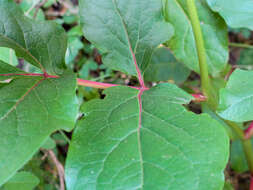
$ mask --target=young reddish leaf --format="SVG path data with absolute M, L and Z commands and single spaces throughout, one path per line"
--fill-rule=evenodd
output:
M 140 102 L 139 96 L 140 91 L 126 87 L 116 87 L 110 88 L 105 91 L 107 97 L 103 100 L 94 100 L 83 105 L 84 118 L 79 124 L 74 134 L 68 155 L 66 167 L 66 177 L 67 185 L 69 190 L 81 190 L 85 189 L 94 190 L 100 189 L 107 190 L 125 189 L 160 190 L 168 189 L 172 190 L 185 189 L 189 190 L 214 189 L 221 189 L 224 184 L 224 178 L 223 171 L 226 165 L 228 158 L 229 140 L 222 126 L 217 122 L 205 114 L 201 115 L 196 115 L 188 111 L 180 104 L 187 104 L 194 98 L 171 84 L 162 84 L 148 90 L 144 91 Z
M 51 22 L 47 22 L 35 21 L 24 16 L 23 13 L 13 0 L 5 0 L 0 2 L 0 46 L 11 48 L 15 50 L 17 56 L 26 59 L 30 63 L 34 65 L 51 74 L 62 73 L 62 69 L 64 68 L 64 63 L 65 55 L 67 44 L 67 39 L 66 35 L 64 31 L 60 26 L 55 23 Z
M 81 21 L 85 37 L 104 53 L 103 62 L 111 68 L 136 76 L 139 75 L 134 64 L 136 59 L 141 72 L 144 72 L 150 61 L 153 52 L 156 47 L 162 43 L 170 39 L 173 33 L 173 28 L 170 24 L 165 22 L 162 16 L 162 2 L 159 0 L 101 0 L 81 0 L 79 1 Z
M 44 143 L 51 133 L 59 129 L 69 130 L 73 129 L 78 113 L 78 105 L 76 97 L 76 77 L 71 73 L 66 73 L 58 78 L 47 78 L 39 76 L 20 76 L 17 78 L 13 78 L 11 82 L 5 85 L 0 88 L 0 161 L 0 186 L 16 173 L 15 172 L 23 166 Z M 0 61 L 0 68 L 4 67 Z

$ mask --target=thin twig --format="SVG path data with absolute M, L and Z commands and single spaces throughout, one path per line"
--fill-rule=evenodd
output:
M 60 130 L 59 131 L 62 136 L 67 142 L 69 145 L 71 141 L 64 132 L 65 131 Z
M 42 0 L 41 4 L 39 0 L 39 2 L 35 7 L 35 11 L 33 16 L 34 20 L 37 16 L 39 9 L 44 6 L 45 2 L 46 4 L 48 0 Z
M 229 43 L 230 48 L 231 47 L 244 48 L 253 49 L 253 45 L 240 43 L 231 43 L 233 42 Z
M 67 8 L 71 14 L 78 14 L 79 10 L 79 9 L 74 7 L 70 1 L 61 0 L 57 0 L 57 1 Z
M 60 189 L 58 190 L 65 190 L 64 175 L 64 168 L 62 164 L 60 163 L 52 150 L 49 150 L 47 151 L 50 158 L 54 163 L 57 169 L 60 183 Z

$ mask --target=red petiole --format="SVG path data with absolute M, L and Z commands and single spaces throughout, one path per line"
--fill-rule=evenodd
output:
M 98 82 L 86 80 L 78 78 L 77 80 L 77 84 L 81 86 L 90 87 L 95 88 L 104 89 L 117 86 L 121 86 L 116 84 L 104 83 Z M 25 76 L 32 77 L 39 76 L 47 78 L 58 78 L 58 76 L 53 75 L 49 75 L 46 73 L 42 74 L 36 73 L 31 73 L 17 74 L 12 73 L 8 74 L 0 74 L 0 76 Z M 195 98 L 194 102 L 202 102 L 206 101 L 206 97 L 204 95 L 200 94 L 193 94 L 191 95 Z M 131 88 L 133 88 L 142 91 L 141 93 L 142 95 L 143 91 L 150 89 L 144 86 L 138 87 L 132 86 L 128 86 Z M 145 82 L 142 82 L 142 86 L 144 83 Z

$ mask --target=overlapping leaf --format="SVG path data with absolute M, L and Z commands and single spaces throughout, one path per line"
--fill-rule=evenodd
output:
M 142 71 L 144 71 L 150 61 L 154 49 L 160 44 L 170 39 L 173 33 L 173 29 L 171 25 L 165 22 L 162 16 L 162 2 L 159 0 L 101 0 L 79 0 L 81 21 L 85 37 L 104 53 L 103 60 L 105 64 L 114 69 L 133 75 L 137 75 L 136 71 L 134 53 L 138 64 Z
M 248 28 L 252 30 L 253 30 L 253 1 L 251 0 L 207 0 L 207 1 L 209 5 L 212 9 L 220 14 L 225 20 L 228 25 L 234 28 Z
M 50 134 L 56 130 L 60 129 L 71 130 L 74 126 L 77 117 L 78 109 L 77 99 L 75 94 L 76 86 L 76 79 L 74 75 L 70 73 L 66 73 L 58 79 L 46 79 L 42 77 L 21 76 L 17 78 L 12 78 L 11 81 L 0 88 L 0 171 L 0 185 L 7 181 L 15 172 L 25 164 L 47 139 Z M 3 72 L 2 68 L 7 68 L 7 72 L 10 66 L 5 67 L 4 63 L 0 62 L 1 73 Z
M 190 74 L 190 70 L 183 64 L 177 61 L 174 56 L 168 48 L 163 47 L 159 47 L 153 53 L 151 62 L 147 68 L 144 75 L 144 79 L 147 81 L 157 82 L 162 81 L 172 80 L 176 83 L 181 83 L 185 81 L 188 77 Z
M 23 172 L 19 172 L 8 181 L 0 190 L 33 190 L 39 183 L 39 179 L 35 176 L 32 174 L 28 172 L 22 171 Z
M 174 53 L 178 60 L 183 63 L 191 69 L 195 71 L 199 71 L 197 52 L 191 22 L 189 18 L 189 14 L 187 9 L 187 5 L 185 0 L 164 0 L 164 10 L 166 19 L 172 24 L 175 30 L 175 34 L 172 38 L 168 43 L 168 45 Z M 218 14 L 214 13 L 209 9 L 207 4 L 205 0 L 200 0 L 196 1 L 195 0 L 201 24 L 201 27 L 203 34 L 207 56 L 207 62 L 209 69 L 210 74 L 216 75 L 225 68 L 228 60 L 228 41 L 226 24 L 223 20 Z
M 162 190 L 166 189 L 175 190 L 179 190 L 184 189 L 191 190 L 222 189 L 224 182 L 223 169 L 225 168 L 228 157 L 228 150 L 229 142 L 226 133 L 220 124 L 205 114 L 198 116 L 186 110 L 181 104 L 186 104 L 193 98 L 172 84 L 162 84 L 142 93 L 142 101 L 138 97 L 139 91 L 125 87 L 116 87 L 106 90 L 106 98 L 103 100 L 94 100 L 83 105 L 84 118 L 79 124 L 74 134 L 68 155 L 66 169 L 66 175 L 67 185 L 69 190 L 128 190 L 132 189 L 153 190 Z M 143 108 L 140 110 L 140 100 Z
M 18 64 L 18 60 L 16 56 L 14 51 L 13 50 L 8 48 L 0 47 L 0 60 L 4 62 L 11 64 L 9 65 L 17 66 Z
M 19 75 L 14 75 L 17 74 L 24 74 L 25 72 L 17 68 L 5 63 L 1 61 L 0 62 L 0 74 L 4 74 L 5 75 L 0 75 L 0 81 L 7 79 L 9 79 L 17 77 Z
M 47 22 L 35 21 L 24 16 L 23 13 L 15 3 L 11 0 L 0 1 L 0 46 L 11 48 L 15 50 L 18 57 L 22 57 L 32 64 L 36 66 L 41 68 L 43 67 L 47 72 L 52 74 L 57 73 L 62 73 L 61 69 L 65 68 L 64 67 L 64 62 L 65 54 L 67 43 L 67 38 L 65 33 L 63 29 L 55 23 L 51 22 Z
M 238 122 L 242 122 L 246 121 L 253 120 L 253 71 L 236 70 L 231 76 L 226 87 L 220 91 L 220 101 L 218 109 L 218 114 L 224 119 Z

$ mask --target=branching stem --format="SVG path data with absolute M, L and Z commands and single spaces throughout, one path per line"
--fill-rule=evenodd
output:
M 253 49 L 253 45 L 246 44 L 240 43 L 231 43 L 233 42 L 229 43 L 230 48 L 231 47 L 244 48 L 249 49 Z
M 201 86 L 203 94 L 207 97 L 207 101 L 210 105 L 212 108 L 216 107 L 216 103 L 214 99 L 213 101 L 212 94 L 212 90 L 208 72 L 208 69 L 206 57 L 206 52 L 202 33 L 199 19 L 197 11 L 194 0 L 187 0 L 187 2 L 188 10 L 192 26 L 194 34 L 197 51 L 198 56 L 199 64 L 201 79 Z
M 214 112 L 216 109 L 216 100 L 215 96 L 212 95 L 212 90 L 208 72 L 208 68 L 206 58 L 206 52 L 204 44 L 204 42 L 197 11 L 195 3 L 195 0 L 187 0 L 187 4 L 190 17 L 192 25 L 196 43 L 199 61 L 200 72 L 201 78 L 201 84 L 202 90 L 205 96 L 207 96 L 207 103 Z M 252 145 L 250 139 L 246 139 L 244 133 L 244 132 L 236 123 L 228 121 L 225 121 L 233 130 L 238 136 L 241 140 L 246 158 L 251 175 L 253 175 L 253 152 Z M 235 44 L 231 44 L 229 45 L 234 45 L 235 47 Z M 242 47 L 242 45 L 239 46 Z M 238 43 L 237 46 L 238 48 Z

